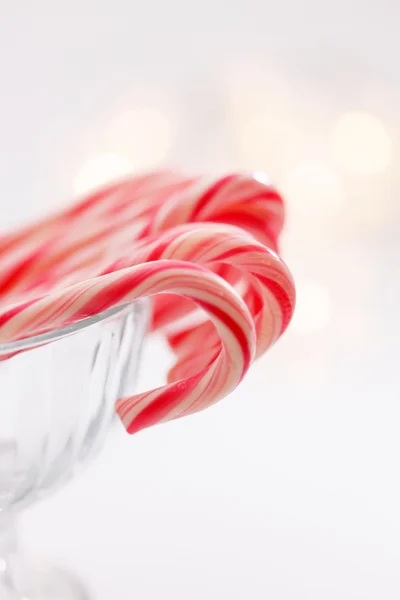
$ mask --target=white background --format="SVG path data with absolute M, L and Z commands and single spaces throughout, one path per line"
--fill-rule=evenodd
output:
M 197 171 L 255 168 L 267 171 L 287 196 L 288 228 L 281 249 L 295 276 L 299 295 L 296 319 L 282 340 L 257 365 L 238 391 L 208 412 L 128 437 L 119 429 L 113 432 L 105 452 L 84 475 L 57 496 L 32 509 L 24 521 L 27 544 L 79 572 L 92 587 L 95 599 L 199 599 L 394 600 L 400 598 L 399 380 L 398 376 L 400 227 L 399 117 L 400 77 L 398 68 L 400 8 L 395 0 L 338 0 L 332 3 L 314 0 L 269 2 L 258 0 L 148 1 L 143 4 L 125 1 L 0 2 L 0 165 L 2 229 L 62 204 L 106 175 L 163 163 Z M 170 360 L 161 340 L 149 340 L 142 365 L 141 388 L 154 384 L 155 367 L 160 383 Z

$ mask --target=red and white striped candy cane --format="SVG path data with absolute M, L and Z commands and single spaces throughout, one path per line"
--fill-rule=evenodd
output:
M 117 411 L 129 432 L 133 432 L 150 425 L 197 411 L 220 399 L 234 389 L 247 371 L 254 357 L 256 340 L 253 322 L 247 307 L 237 294 L 218 276 L 201 266 L 181 261 L 159 260 L 110 273 L 66 288 L 61 291 L 5 309 L 0 310 L 0 342 L 6 342 L 62 327 L 116 306 L 122 306 L 137 299 L 163 293 L 178 294 L 189 298 L 205 311 L 217 329 L 219 336 L 219 344 L 210 363 L 181 379 L 155 390 L 127 399 L 120 400 L 117 405 Z
M 70 262 L 74 255 L 74 265 L 85 264 L 89 276 L 93 275 L 99 261 L 110 248 L 117 253 L 128 239 L 144 239 L 149 235 L 183 223 L 197 221 L 219 222 L 237 225 L 253 234 L 260 241 L 272 249 L 277 248 L 277 237 L 283 224 L 283 206 L 281 197 L 274 189 L 249 176 L 237 174 L 211 180 L 207 178 L 182 178 L 173 173 L 155 173 L 150 175 L 135 177 L 108 187 L 87 197 L 70 209 L 16 233 L 0 239 L 0 259 L 3 267 L 0 276 L 0 290 L 2 295 L 25 291 L 29 281 L 36 282 L 38 273 L 46 273 L 51 263 L 56 262 L 60 268 L 64 261 Z
M 119 306 L 145 296 L 156 296 L 154 323 L 155 328 L 168 326 L 167 338 L 177 357 L 177 363 L 170 371 L 168 384 L 159 389 L 117 401 L 117 411 L 129 432 L 200 410 L 223 397 L 237 385 L 254 359 L 267 349 L 287 327 L 294 308 L 294 286 L 289 271 L 274 250 L 283 221 L 282 200 L 275 190 L 248 176 L 234 175 L 212 180 L 201 178 L 183 178 L 172 172 L 163 172 L 128 179 L 92 194 L 66 211 L 0 239 L 0 341 L 7 343 L 68 325 L 112 307 Z M 194 321 L 193 303 L 207 315 L 207 320 Z M 173 323 L 188 317 L 190 322 L 170 327 Z M 179 295 L 171 303 L 170 294 Z M 200 356 L 195 350 L 202 347 Z

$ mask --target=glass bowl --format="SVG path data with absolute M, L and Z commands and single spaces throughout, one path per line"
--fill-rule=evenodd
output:
M 0 363 L 0 600 L 64 600 L 88 598 L 85 591 L 73 577 L 58 569 L 35 564 L 34 558 L 26 558 L 19 552 L 14 526 L 20 511 L 52 492 L 69 480 L 101 448 L 114 416 L 114 404 L 118 397 L 132 391 L 147 321 L 147 305 L 141 301 L 129 306 L 111 310 L 60 330 L 11 344 L 0 345 L 0 359 L 13 355 Z

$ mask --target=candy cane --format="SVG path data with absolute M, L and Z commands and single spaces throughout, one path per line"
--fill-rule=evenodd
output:
M 283 222 L 282 200 L 275 190 L 251 177 L 237 174 L 211 181 L 205 178 L 183 179 L 169 173 L 156 174 L 134 178 L 109 187 L 90 196 L 73 208 L 23 231 L 20 235 L 10 236 L 0 244 L 0 257 L 3 267 L 0 277 L 1 294 L 23 292 L 29 278 L 35 282 L 39 272 L 45 273 L 53 261 L 60 265 L 74 253 L 77 262 L 81 252 L 88 267 L 95 268 L 98 256 L 112 245 L 118 246 L 129 236 L 138 239 L 188 221 L 205 221 L 231 223 L 251 231 L 258 239 L 271 248 L 276 249 L 276 239 Z M 22 238 L 27 251 L 20 256 Z
M 177 357 L 177 362 L 170 372 L 167 386 L 117 401 L 117 411 L 129 432 L 200 410 L 225 396 L 238 384 L 254 359 L 265 351 L 286 329 L 294 308 L 294 286 L 289 271 L 274 250 L 283 221 L 282 200 L 275 190 L 248 176 L 232 175 L 220 179 L 183 178 L 172 172 L 163 172 L 128 179 L 92 194 L 65 211 L 0 239 L 0 342 L 10 342 L 66 326 L 115 306 L 120 306 L 144 296 L 155 295 L 154 327 L 168 326 L 167 338 Z M 207 315 L 209 320 L 194 322 L 193 303 Z M 172 304 L 166 294 L 179 295 Z
M 219 343 L 218 351 L 211 364 L 181 380 L 129 399 L 120 400 L 117 405 L 117 411 L 129 432 L 137 431 L 144 427 L 198 410 L 220 399 L 234 389 L 247 371 L 253 359 L 255 350 L 255 334 L 252 319 L 245 304 L 221 278 L 200 266 L 180 261 L 161 261 L 139 265 L 108 274 L 72 286 L 56 293 L 0 311 L 0 342 L 18 339 L 27 332 L 33 335 L 64 326 L 116 306 L 122 306 L 137 299 L 162 293 L 180 294 L 192 300 L 208 314 L 218 331 Z
M 238 223 L 255 234 L 257 238 L 273 248 L 277 245 L 276 240 L 283 223 L 283 208 L 281 198 L 274 189 L 249 176 L 237 174 L 215 179 L 205 178 L 183 178 L 171 172 L 163 172 L 132 178 L 94 193 L 64 213 L 57 216 L 44 225 L 40 224 L 40 235 L 44 238 L 39 246 L 34 245 L 30 255 L 23 258 L 0 276 L 0 285 L 3 295 L 7 292 L 11 299 L 16 292 L 22 294 L 32 290 L 33 295 L 52 289 L 66 271 L 73 275 L 71 283 L 97 274 L 99 266 L 111 247 L 116 256 L 121 255 L 130 240 L 146 239 L 145 234 L 157 233 L 186 220 L 205 221 L 221 221 Z M 177 298 L 172 305 L 168 297 L 160 296 L 154 304 L 152 323 L 152 329 L 163 328 L 187 315 L 193 315 L 193 304 L 184 298 Z M 239 274 L 226 263 L 208 266 L 234 285 L 238 282 Z M 171 347 L 175 350 L 172 337 L 168 336 Z M 31 232 L 37 240 L 37 232 L 34 227 Z

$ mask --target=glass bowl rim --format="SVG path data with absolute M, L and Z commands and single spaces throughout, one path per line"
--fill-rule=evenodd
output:
M 22 351 L 25 350 L 33 349 L 43 344 L 46 344 L 77 333 L 89 327 L 111 318 L 124 312 L 128 312 L 132 309 L 134 305 L 141 304 L 142 300 L 136 301 L 108 309 L 92 316 L 81 319 L 73 324 L 64 326 L 50 331 L 10 342 L 0 343 L 0 356 Z

